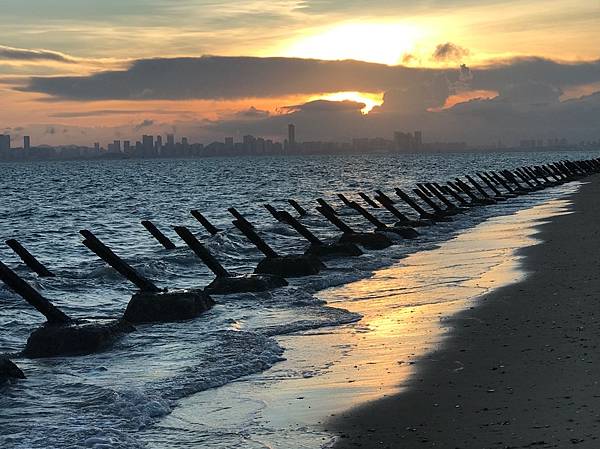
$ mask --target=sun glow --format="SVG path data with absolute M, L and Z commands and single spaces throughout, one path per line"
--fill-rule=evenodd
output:
M 383 104 L 383 97 L 384 93 L 371 93 L 351 91 L 349 92 L 339 92 L 320 95 L 311 97 L 308 101 L 320 100 L 337 101 L 352 101 L 365 104 L 365 107 L 361 109 L 361 112 L 366 115 L 376 106 Z
M 285 51 L 287 56 L 332 60 L 351 59 L 393 65 L 400 63 L 405 56 L 413 54 L 417 48 L 419 42 L 425 38 L 427 34 L 424 28 L 409 24 L 373 23 L 347 23 L 330 28 L 325 31 L 304 37 L 292 43 Z

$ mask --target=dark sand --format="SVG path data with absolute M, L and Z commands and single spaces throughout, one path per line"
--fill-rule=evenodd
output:
M 453 321 L 454 331 L 442 349 L 418 363 L 419 368 L 404 393 L 365 405 L 333 419 L 328 426 L 342 436 L 336 448 L 537 448 L 600 448 L 600 273 L 600 176 L 596 175 L 572 197 L 574 213 L 553 218 L 551 222 L 540 227 L 539 237 L 544 243 L 523 250 L 525 269 L 531 273 L 523 282 L 504 287 L 483 298 L 479 306 L 462 314 Z

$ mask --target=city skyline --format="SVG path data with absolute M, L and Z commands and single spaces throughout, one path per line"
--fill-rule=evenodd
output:
M 244 135 L 239 142 L 230 135 L 221 141 L 203 142 L 194 142 L 182 135 L 179 139 L 172 133 L 165 136 L 142 134 L 139 140 L 115 140 L 104 146 L 99 141 L 90 146 L 69 145 L 53 146 L 45 145 L 31 146 L 31 136 L 23 136 L 23 143 L 21 147 L 12 146 L 11 135 L 0 134 L 0 161 L 71 159 L 133 158 L 138 159 L 171 158 L 188 158 L 230 156 L 293 155 L 334 154 L 437 152 L 450 152 L 492 150 L 587 149 L 600 149 L 600 140 L 570 142 L 564 136 L 546 139 L 521 139 L 516 145 L 508 145 L 501 140 L 488 147 L 474 147 L 463 141 L 450 142 L 446 141 L 425 142 L 423 130 L 407 131 L 395 131 L 391 137 L 366 137 L 352 138 L 345 141 L 296 141 L 296 125 L 291 123 L 287 125 L 288 138 L 281 142 L 252 135 Z

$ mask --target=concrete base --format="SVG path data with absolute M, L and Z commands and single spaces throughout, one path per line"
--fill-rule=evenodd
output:
M 272 258 L 266 258 L 261 261 L 255 270 L 255 273 L 262 274 L 269 274 L 279 276 L 284 278 L 293 277 L 299 277 L 317 274 L 326 266 L 317 258 L 310 256 L 284 256 Z
M 130 324 L 122 320 L 82 320 L 73 324 L 63 325 L 53 325 L 47 324 L 34 331 L 29 337 L 23 355 L 32 358 L 84 355 L 102 351 L 108 348 L 126 333 L 132 332 L 136 329 Z
M 433 216 L 433 220 L 437 222 L 451 222 L 454 220 L 449 216 L 434 214 Z
M 410 227 L 400 226 L 394 226 L 392 227 L 388 227 L 381 229 L 377 229 L 377 232 L 381 232 L 385 233 L 386 232 L 392 233 L 400 236 L 406 239 L 412 239 L 417 238 L 420 234 L 414 229 Z
M 4 357 L 0 357 L 0 385 L 12 379 L 24 379 L 26 378 L 25 374 L 21 370 L 21 369 L 10 360 Z
M 133 295 L 128 305 L 123 318 L 127 321 L 131 323 L 170 322 L 187 320 L 195 318 L 204 312 L 208 310 L 214 305 L 214 301 L 208 294 L 201 290 L 174 290 L 171 291 L 155 293 L 139 292 Z
M 286 286 L 289 284 L 284 278 L 278 276 L 265 274 L 250 274 L 246 275 L 237 275 L 229 277 L 218 277 L 209 284 L 204 290 L 208 294 L 220 295 L 229 294 L 242 293 L 263 292 Z
M 368 249 L 375 250 L 379 250 L 384 249 L 394 244 L 392 240 L 384 234 L 374 232 L 372 233 L 345 233 L 339 238 L 339 243 L 351 243 L 362 246 Z
M 424 227 L 431 226 L 435 224 L 435 221 L 430 219 L 421 219 L 417 220 L 413 220 L 399 221 L 393 226 L 400 227 Z
M 325 258 L 348 257 L 362 256 L 363 252 L 356 244 L 350 243 L 328 243 L 330 244 L 316 245 L 310 245 L 305 252 L 305 255 Z

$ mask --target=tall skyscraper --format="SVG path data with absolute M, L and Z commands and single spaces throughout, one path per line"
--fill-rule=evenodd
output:
M 167 134 L 167 147 L 169 148 L 173 148 L 175 145 L 175 141 L 174 134 Z
M 154 154 L 154 137 L 150 135 L 143 135 L 142 138 L 143 155 L 145 156 L 149 156 L 153 154 Z
M 23 149 L 25 150 L 29 150 L 30 148 L 30 136 L 24 136 L 23 139 Z
M 296 145 L 295 125 L 293 124 L 289 124 L 288 127 L 288 145 L 290 149 L 294 149 Z

